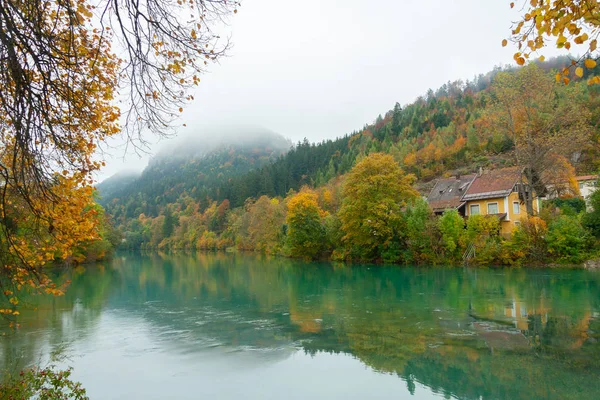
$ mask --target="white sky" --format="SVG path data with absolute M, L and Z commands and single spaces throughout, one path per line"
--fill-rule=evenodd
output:
M 406 104 L 449 81 L 472 79 L 475 75 L 488 72 L 496 65 L 511 63 L 515 47 L 501 47 L 501 41 L 510 34 L 511 21 L 518 19 L 518 10 L 510 10 L 510 0 L 306 0 L 299 2 L 285 0 L 243 0 L 242 6 L 231 21 L 230 31 L 234 47 L 220 63 L 210 67 L 211 72 L 203 76 L 195 95 L 195 101 L 182 113 L 182 134 L 202 135 L 202 126 L 229 123 L 262 126 L 297 141 L 305 137 L 312 141 L 334 138 L 359 129 L 393 107 L 395 103 Z M 100 181 L 124 169 L 142 169 L 150 157 L 123 153 L 123 149 L 117 148 L 98 177 Z M 160 143 L 152 145 L 149 152 L 155 152 L 160 147 Z M 557 52 L 549 51 L 544 54 L 549 57 Z

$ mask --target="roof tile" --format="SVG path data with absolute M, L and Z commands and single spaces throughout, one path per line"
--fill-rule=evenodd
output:
M 470 200 L 494 197 L 504 197 L 511 193 L 520 176 L 520 171 L 519 167 L 512 167 L 495 170 L 492 170 L 476 177 L 463 197 L 462 200 Z
M 464 194 L 473 181 L 476 175 L 472 174 L 458 177 L 454 177 L 438 180 L 427 198 L 427 200 L 431 208 L 435 211 L 442 211 L 446 209 L 458 208 L 463 202 L 461 199 Z

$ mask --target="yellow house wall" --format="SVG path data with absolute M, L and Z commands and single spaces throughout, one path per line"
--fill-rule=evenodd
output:
M 470 217 L 470 205 L 479 205 L 481 215 L 488 215 L 488 204 L 493 203 L 498 203 L 498 214 L 507 213 L 507 217 L 501 223 L 501 235 L 510 235 L 515 227 L 515 222 L 518 222 L 527 215 L 525 204 L 520 203 L 518 193 L 513 191 L 509 196 L 503 197 L 486 199 L 480 200 L 468 201 L 466 205 L 465 215 Z M 534 201 L 533 207 L 536 214 L 539 212 L 539 207 L 540 203 L 538 197 Z M 519 209 L 519 213 L 515 213 L 513 209 L 513 202 L 519 203 Z

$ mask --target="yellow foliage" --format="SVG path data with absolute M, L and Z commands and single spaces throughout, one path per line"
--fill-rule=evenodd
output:
M 287 211 L 286 222 L 288 226 L 288 230 L 286 239 L 289 255 L 294 257 L 313 258 L 318 256 L 324 244 L 324 229 L 322 225 L 322 219 L 328 214 L 319 207 L 317 194 L 311 189 L 304 187 L 301 191 L 290 198 L 287 203 Z
M 320 217 L 324 218 L 328 214 L 320 208 L 318 202 L 318 198 L 314 190 L 304 187 L 300 192 L 296 194 L 288 200 L 287 205 L 287 211 L 288 209 L 287 217 L 288 221 L 293 218 L 299 213 L 307 209 L 316 210 Z
M 198 82 L 207 62 L 216 60 L 227 48 L 210 29 L 210 22 L 237 10 L 238 1 L 218 1 L 218 6 L 201 1 L 149 2 L 135 2 L 135 13 L 130 7 L 134 2 L 76 0 L 54 1 L 0 1 L 2 20 L 0 47 L 3 59 L 0 87 L 0 225 L 0 270 L 4 275 L 1 285 L 13 285 L 17 290 L 28 287 L 55 294 L 62 293 L 43 272 L 43 267 L 58 259 L 82 257 L 74 249 L 80 244 L 98 238 L 96 211 L 92 205 L 93 175 L 104 163 L 95 159 L 96 150 L 109 137 L 123 130 L 134 135 L 142 129 L 162 133 L 170 124 L 176 110 L 183 111 L 182 105 L 194 98 L 186 91 Z M 119 39 L 128 60 L 120 60 L 110 46 Z M 121 111 L 117 104 L 128 106 L 123 127 L 119 126 Z M 116 102 L 118 95 L 129 96 L 123 101 Z
M 411 187 L 416 178 L 412 175 L 406 175 L 390 154 L 371 153 L 354 167 L 348 175 L 343 191 L 344 198 L 342 207 L 339 214 L 345 236 L 344 241 L 349 245 L 361 250 L 364 257 L 372 257 L 378 248 L 389 246 L 398 234 L 399 225 L 402 218 L 402 209 L 408 201 L 418 197 L 418 193 Z
M 415 153 L 411 152 L 405 157 L 403 161 L 405 166 L 409 167 L 413 167 L 415 166 L 417 162 L 417 158 Z
M 596 37 L 600 29 L 600 21 L 597 17 L 600 13 L 600 1 L 581 1 L 577 0 L 555 1 L 531 1 L 523 8 L 521 20 L 513 24 L 511 41 L 515 43 L 519 51 L 513 56 L 518 65 L 524 65 L 526 59 L 543 48 L 551 38 L 556 38 L 555 44 L 556 48 L 570 50 L 572 44 L 586 47 L 583 50 L 584 55 L 576 65 L 582 62 L 588 70 L 596 66 L 596 61 L 585 56 L 596 56 L 597 44 Z M 575 66 L 575 74 L 579 77 L 583 76 L 583 70 L 581 66 Z M 565 85 L 569 83 L 569 78 L 564 78 Z M 505 39 L 502 43 L 503 47 L 509 42 Z M 510 7 L 514 8 L 514 2 L 510 2 Z M 590 79 L 589 84 L 598 82 Z M 587 33 L 592 33 L 593 39 Z
M 29 68 L 26 74 L 28 86 L 15 73 L 0 81 L 0 91 L 3 95 L 0 105 L 0 185 L 2 192 L 0 199 L 0 215 L 10 226 L 3 225 L 0 234 L 0 262 L 4 275 L 15 290 L 29 288 L 56 294 L 61 292 L 43 272 L 42 268 L 57 259 L 65 259 L 71 256 L 76 246 L 84 242 L 97 239 L 96 210 L 92 207 L 93 173 L 103 165 L 93 157 L 101 141 L 119 132 L 119 109 L 113 104 L 120 66 L 120 62 L 110 48 L 111 41 L 101 37 L 87 22 L 92 15 L 86 0 L 76 0 L 74 14 L 68 15 L 56 2 L 48 2 L 37 10 L 53 23 L 41 26 L 34 36 L 40 40 L 54 40 L 55 50 L 51 64 L 53 77 L 41 68 Z M 18 7 L 24 19 L 31 10 L 26 2 L 14 2 L 12 7 Z M 28 48 L 14 46 L 15 56 L 18 61 L 27 58 Z M 23 97 L 37 93 L 45 99 L 35 103 L 25 103 Z M 28 114 L 19 114 L 17 110 L 22 107 L 28 107 Z M 15 307 L 18 303 L 18 298 L 12 297 L 9 301 Z
M 590 59 L 586 59 L 584 63 L 586 67 L 586 68 L 590 69 L 595 68 L 597 64 L 595 60 Z

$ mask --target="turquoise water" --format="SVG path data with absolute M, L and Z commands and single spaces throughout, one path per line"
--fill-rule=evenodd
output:
M 74 371 L 74 378 L 82 382 L 91 399 L 309 399 L 411 399 L 459 398 L 464 399 L 600 399 L 600 273 L 576 270 L 427 268 L 311 263 L 241 254 L 146 255 L 122 254 L 110 262 L 64 273 L 58 278 L 73 280 L 65 297 L 29 297 L 28 306 L 38 310 L 22 311 L 19 330 L 0 339 L 3 369 L 15 370 L 32 363 L 45 363 L 50 352 L 59 350 Z

